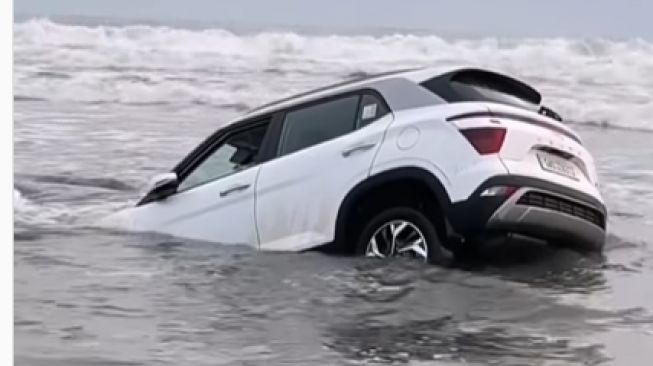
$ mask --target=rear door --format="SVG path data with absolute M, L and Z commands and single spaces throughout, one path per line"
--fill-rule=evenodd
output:
M 348 94 L 315 102 L 286 111 L 281 119 L 277 157 L 261 167 L 257 184 L 256 216 L 262 250 L 305 250 L 333 240 L 337 212 L 340 204 L 351 188 L 368 176 L 371 164 L 384 136 L 384 132 L 393 119 L 392 115 L 380 95 L 371 91 Z
M 254 198 L 256 179 L 260 169 L 260 161 L 262 146 L 269 127 L 269 121 L 265 120 L 243 126 L 228 132 L 206 148 L 179 170 L 180 182 L 177 193 L 163 200 L 151 202 L 136 208 L 134 227 L 139 230 L 161 232 L 177 236 L 207 241 L 234 244 L 246 244 L 257 248 L 258 244 L 254 213 Z

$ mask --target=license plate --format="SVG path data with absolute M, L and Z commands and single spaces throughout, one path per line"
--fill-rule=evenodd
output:
M 556 156 L 551 155 L 542 153 L 537 153 L 537 157 L 542 168 L 544 170 L 551 172 L 573 179 L 578 180 L 577 170 L 574 164 L 568 161 L 563 159 Z

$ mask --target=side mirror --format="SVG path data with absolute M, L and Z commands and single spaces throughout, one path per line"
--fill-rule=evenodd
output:
M 147 194 L 140 203 L 141 204 L 163 199 L 175 193 L 176 193 L 179 183 L 178 178 L 176 173 L 172 172 L 157 175 L 151 180 L 149 192 Z

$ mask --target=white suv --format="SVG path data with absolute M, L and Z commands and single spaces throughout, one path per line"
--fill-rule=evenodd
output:
M 246 244 L 264 250 L 303 251 L 328 244 L 356 253 L 381 257 L 406 255 L 437 263 L 451 253 L 474 245 L 485 235 L 513 233 L 588 250 L 601 250 L 605 239 L 606 209 L 599 191 L 593 160 L 579 138 L 556 113 L 541 104 L 541 95 L 528 85 L 507 76 L 480 69 L 466 68 L 440 74 L 428 69 L 403 70 L 326 87 L 257 108 L 214 133 L 189 154 L 170 172 L 155 178 L 151 191 L 127 214 L 131 230 L 159 232 L 213 242 Z

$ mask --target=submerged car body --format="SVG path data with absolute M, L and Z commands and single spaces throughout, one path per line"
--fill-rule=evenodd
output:
M 245 244 L 265 250 L 301 251 L 329 244 L 370 255 L 387 256 L 404 252 L 431 260 L 440 249 L 453 250 L 476 243 L 476 239 L 492 233 L 514 233 L 584 249 L 601 250 L 605 239 L 606 211 L 600 192 L 593 160 L 580 139 L 556 113 L 542 105 L 540 93 L 521 81 L 490 71 L 465 67 L 440 74 L 428 68 L 393 72 L 319 89 L 257 108 L 215 132 L 180 162 L 172 171 L 156 179 L 150 192 L 128 213 L 130 230 L 159 232 L 212 242 Z

